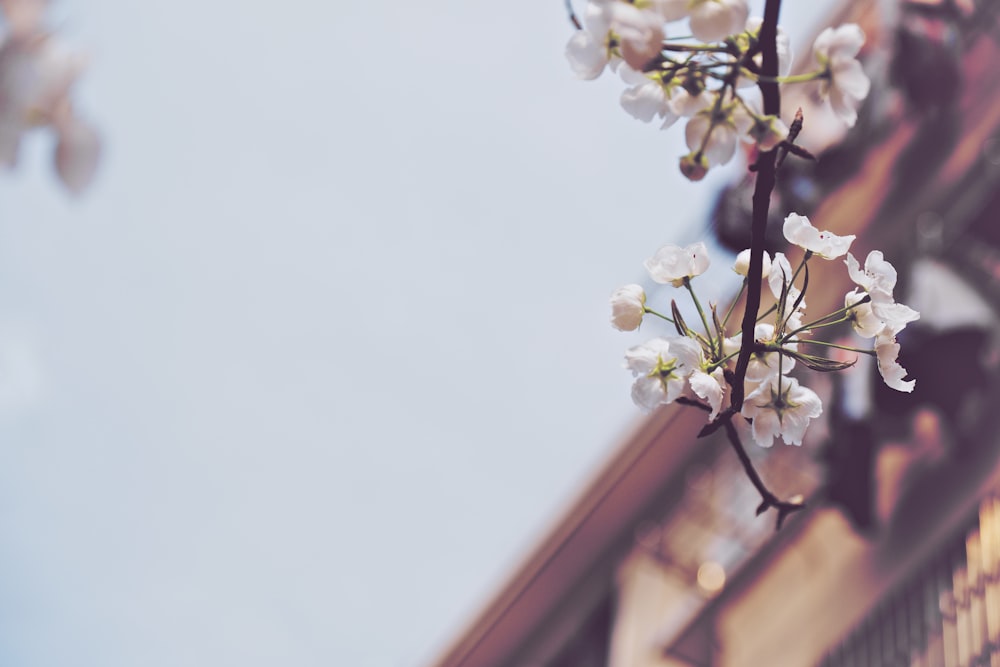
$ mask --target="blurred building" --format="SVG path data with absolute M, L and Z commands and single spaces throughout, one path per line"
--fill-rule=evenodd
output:
M 919 382 L 913 395 L 897 395 L 883 388 L 870 367 L 809 381 L 823 397 L 827 412 L 802 447 L 747 448 L 763 478 L 780 498 L 802 493 L 809 506 L 775 531 L 773 512 L 754 517 L 760 499 L 724 438 L 697 439 L 705 414 L 673 404 L 653 414 L 622 444 L 540 546 L 441 658 L 436 667 L 574 667 L 1000 665 L 1000 403 L 997 322 L 1000 305 L 1000 2 L 994 0 L 847 3 L 828 23 L 860 22 L 869 37 L 865 58 L 874 86 L 857 126 L 847 136 L 823 135 L 822 109 L 806 94 L 784 99 L 785 108 L 803 106 L 807 123 L 801 142 L 822 155 L 817 164 L 788 160 L 779 174 L 775 221 L 792 209 L 809 215 L 818 228 L 859 235 L 852 252 L 860 257 L 877 247 L 901 270 L 897 296 L 923 313 L 921 321 L 904 332 L 902 363 Z M 723 243 L 743 248 L 751 180 L 723 192 L 711 221 Z M 842 265 L 817 268 L 811 279 L 831 287 L 810 299 L 810 309 L 829 313 L 849 288 Z

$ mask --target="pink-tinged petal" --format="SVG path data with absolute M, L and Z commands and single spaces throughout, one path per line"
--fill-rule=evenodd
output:
M 720 41 L 731 35 L 739 33 L 744 30 L 749 12 L 748 6 L 745 0 L 702 0 L 695 3 L 690 12 L 690 25 L 692 34 L 698 39 L 707 42 L 715 42 Z
M 619 36 L 619 48 L 626 63 L 634 69 L 643 70 L 648 63 L 660 54 L 665 36 L 660 16 L 652 11 L 641 10 L 628 3 L 618 2 L 613 5 L 611 11 L 611 28 Z

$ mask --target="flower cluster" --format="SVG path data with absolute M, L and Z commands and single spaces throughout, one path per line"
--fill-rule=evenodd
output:
M 0 165 L 10 168 L 17 164 L 23 135 L 36 127 L 50 127 L 56 135 L 54 162 L 56 173 L 69 191 L 77 195 L 93 180 L 100 154 L 100 140 L 95 128 L 76 113 L 70 98 L 71 88 L 84 69 L 85 62 L 80 56 L 68 50 L 44 25 L 43 18 L 48 3 L 44 0 L 0 0 L 6 30 L 0 37 Z
M 580 28 L 567 43 L 566 56 L 578 78 L 595 79 L 608 69 L 618 73 L 628 87 L 621 95 L 621 106 L 635 118 L 648 123 L 657 118 L 663 129 L 686 117 L 685 137 L 690 153 L 681 158 L 680 169 L 691 180 L 700 180 L 711 167 L 727 163 L 735 154 L 741 140 L 768 152 L 786 140 L 789 129 L 778 115 L 762 113 L 750 87 L 762 81 L 795 82 L 819 81 L 821 95 L 829 99 L 834 112 L 850 127 L 856 122 L 858 107 L 869 91 L 870 82 L 856 58 L 865 38 L 860 28 L 852 24 L 822 31 L 812 48 L 818 69 L 807 74 L 788 76 L 791 60 L 789 40 L 779 27 L 777 40 L 778 78 L 768 78 L 762 74 L 761 18 L 749 17 L 747 0 L 588 0 Z M 670 37 L 671 23 L 686 20 L 690 28 L 680 33 L 693 35 L 697 43 Z
M 877 357 L 879 371 L 888 387 L 905 392 L 913 391 L 915 380 L 904 380 L 906 372 L 896 359 L 899 351 L 896 335 L 920 314 L 893 299 L 897 272 L 878 250 L 869 254 L 863 267 L 848 251 L 855 236 L 840 236 L 816 229 L 806 217 L 792 213 L 784 220 L 784 238 L 805 251 L 796 269 L 784 254 L 764 255 L 763 273 L 755 279 L 765 282 L 774 302 L 758 316 L 743 387 L 745 399 L 739 414 L 751 421 L 753 438 L 760 446 L 769 447 L 778 436 L 788 444 L 800 444 L 811 420 L 823 413 L 819 396 L 789 374 L 798 364 L 823 372 L 843 370 L 855 362 L 836 361 L 808 349 L 837 348 Z M 704 244 L 698 243 L 685 247 L 665 246 L 644 264 L 654 282 L 683 288 L 689 293 L 701 321 L 701 328 L 689 326 L 672 299 L 669 317 L 648 307 L 645 291 L 638 285 L 625 286 L 611 295 L 612 325 L 623 331 L 637 330 L 647 314 L 671 323 L 677 332 L 674 336 L 658 337 L 626 351 L 626 365 L 635 378 L 631 394 L 636 404 L 648 411 L 684 396 L 703 404 L 713 421 L 727 408 L 735 362 L 742 344 L 742 332 L 727 333 L 732 307 L 723 316 L 712 303 L 706 313 L 692 287 L 692 280 L 706 271 L 710 261 Z M 836 260 L 844 256 L 848 274 L 857 287 L 845 296 L 843 308 L 807 322 L 805 316 L 810 260 Z M 852 348 L 815 338 L 817 332 L 848 323 L 863 337 L 875 339 L 873 349 Z M 733 269 L 744 278 L 742 290 L 749 284 L 749 251 L 741 252 Z

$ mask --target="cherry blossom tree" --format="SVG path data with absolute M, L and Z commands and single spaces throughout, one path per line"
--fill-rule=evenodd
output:
M 745 278 L 735 302 L 746 296 L 741 324 L 731 323 L 733 307 L 722 313 L 714 302 L 703 306 L 694 284 L 711 266 L 705 244 L 663 246 L 644 264 L 653 282 L 686 292 L 700 321 L 689 325 L 673 297 L 668 308 L 656 307 L 640 285 L 626 285 L 611 296 L 612 325 L 624 332 L 639 329 L 648 317 L 672 327 L 675 335 L 660 336 L 626 351 L 626 367 L 634 375 L 632 398 L 644 411 L 675 402 L 703 409 L 709 415 L 702 436 L 723 429 L 762 498 L 757 514 L 776 508 L 778 526 L 803 503 L 777 499 L 757 474 L 733 423 L 738 415 L 749 421 L 754 443 L 768 448 L 777 440 L 800 446 L 810 423 L 824 412 L 820 397 L 789 372 L 803 368 L 825 373 L 844 370 L 855 363 L 843 360 L 843 352 L 873 356 L 886 386 L 901 392 L 912 392 L 916 382 L 898 362 L 897 334 L 920 314 L 893 298 L 897 272 L 878 250 L 869 254 L 863 266 L 849 251 L 855 236 L 841 236 L 816 228 L 806 216 L 791 212 L 784 220 L 783 237 L 803 252 L 795 268 L 783 252 L 771 257 L 765 252 L 765 231 L 777 167 L 788 155 L 811 160 L 813 156 L 794 143 L 805 119 L 798 113 L 790 127 L 781 120 L 780 85 L 812 84 L 844 125 L 853 126 L 871 84 L 857 56 L 864 42 L 864 32 L 854 24 L 823 29 L 812 46 L 814 71 L 790 75 L 791 43 L 778 24 L 781 0 L 766 0 L 763 17 L 750 17 L 746 0 L 588 0 L 580 21 L 570 9 L 576 31 L 566 46 L 570 68 L 582 79 L 595 79 L 607 72 L 620 76 L 626 86 L 619 102 L 625 111 L 642 122 L 658 121 L 665 130 L 684 118 L 688 153 L 679 160 L 680 171 L 693 182 L 735 157 L 740 142 L 753 145 L 751 170 L 756 174 L 751 221 L 751 247 L 738 254 L 733 270 Z M 806 314 L 810 261 L 841 262 L 855 287 L 843 297 L 843 308 L 817 316 Z M 849 323 L 864 338 L 872 339 L 872 347 L 846 347 L 823 335 Z M 769 291 L 769 305 L 762 307 L 762 296 Z

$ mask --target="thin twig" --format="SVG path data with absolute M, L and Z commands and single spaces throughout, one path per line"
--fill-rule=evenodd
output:
M 755 511 L 758 516 L 769 509 L 774 507 L 778 512 L 776 523 L 776 530 L 780 529 L 786 517 L 791 514 L 804 508 L 806 504 L 798 502 L 781 501 L 767 488 L 754 466 L 740 440 L 734 424 L 728 417 L 723 424 L 727 434 L 727 438 L 735 451 L 747 475 L 761 496 L 762 501 Z
M 583 26 L 580 21 L 576 15 L 572 6 L 571 0 L 565 0 L 565 5 L 568 15 L 568 17 L 571 22 L 576 30 L 583 30 Z

